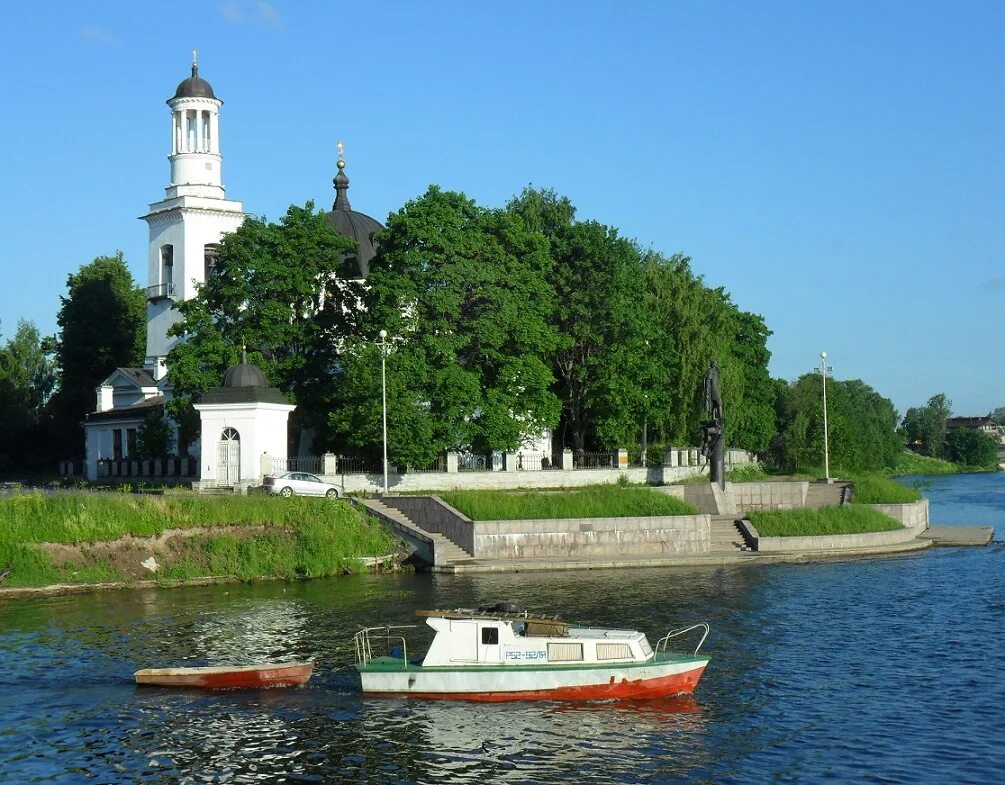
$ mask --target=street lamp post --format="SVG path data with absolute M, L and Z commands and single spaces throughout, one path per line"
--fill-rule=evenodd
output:
M 828 368 L 826 363 L 827 357 L 827 352 L 823 350 L 820 354 L 821 362 L 820 369 L 822 378 L 823 394 L 823 413 L 824 435 L 824 456 L 825 482 L 830 483 L 829 468 L 828 420 L 827 410 L 826 387 L 826 380 Z
M 380 330 L 378 334 L 379 340 L 378 344 L 381 349 L 381 370 L 382 392 L 382 429 L 383 451 L 383 490 L 384 494 L 388 494 L 388 469 L 387 446 L 387 415 L 386 392 L 386 359 L 388 346 L 386 330 Z

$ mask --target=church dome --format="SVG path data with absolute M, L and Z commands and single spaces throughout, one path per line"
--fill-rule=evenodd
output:
M 193 63 L 192 70 L 192 75 L 180 83 L 172 100 L 180 98 L 195 98 L 193 97 L 216 99 L 212 86 L 205 80 L 198 76 L 198 66 Z
M 351 209 L 347 193 L 350 181 L 343 171 L 345 163 L 341 158 L 338 162 L 339 171 L 333 181 L 336 192 L 336 197 L 332 210 L 326 214 L 327 223 L 340 235 L 354 240 L 358 244 L 355 252 L 346 253 L 346 261 L 350 263 L 349 275 L 355 275 L 360 278 L 365 278 L 369 275 L 370 264 L 377 252 L 376 235 L 385 228 L 379 221 L 363 213 Z
M 223 378 L 222 387 L 227 388 L 250 387 L 269 387 L 268 382 L 264 373 L 256 366 L 247 362 L 246 357 L 242 357 L 242 362 L 230 367 L 226 372 Z

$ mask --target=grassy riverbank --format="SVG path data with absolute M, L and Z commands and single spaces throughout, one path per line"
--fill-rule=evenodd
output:
M 697 509 L 677 498 L 654 492 L 644 487 L 612 485 L 608 486 L 591 486 L 583 489 L 560 492 L 482 490 L 476 491 L 450 491 L 439 494 L 442 499 L 472 520 L 513 520 L 690 515 L 697 514 Z
M 747 516 L 756 528 L 759 535 L 768 537 L 781 536 L 810 536 L 852 534 L 888 531 L 901 528 L 899 523 L 871 508 L 859 505 L 850 505 L 839 507 L 825 507 L 817 509 L 799 509 L 780 511 L 750 511 Z
M 127 494 L 67 493 L 46 494 L 31 492 L 0 499 L 0 566 L 9 565 L 12 569 L 4 587 L 133 580 L 140 578 L 183 579 L 197 577 L 235 577 L 246 580 L 261 577 L 293 579 L 343 574 L 364 569 L 359 557 L 389 554 L 395 550 L 394 540 L 379 525 L 346 502 L 305 498 L 282 499 L 264 496 L 202 497 L 194 495 L 151 496 Z M 154 574 L 139 564 L 152 555 L 159 566 Z

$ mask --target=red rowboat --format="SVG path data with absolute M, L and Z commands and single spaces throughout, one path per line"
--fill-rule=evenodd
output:
M 143 685 L 213 689 L 237 689 L 291 687 L 305 684 L 313 673 L 314 662 L 292 662 L 288 663 L 275 663 L 241 666 L 222 666 L 143 669 L 134 673 L 136 684 Z

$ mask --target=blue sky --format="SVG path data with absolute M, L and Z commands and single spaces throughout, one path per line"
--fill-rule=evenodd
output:
M 667 253 L 685 251 L 710 285 L 726 287 L 739 307 L 763 314 L 771 330 L 772 375 L 792 379 L 816 366 L 821 349 L 828 351 L 837 379 L 862 378 L 904 410 L 947 392 L 957 414 L 982 414 L 1005 403 L 1005 64 L 1005 4 L 998 2 L 528 2 L 382 3 L 174 0 L 168 3 L 104 2 L 5 3 L 0 33 L 4 112 L 0 329 L 5 340 L 23 317 L 52 333 L 67 276 L 94 257 L 122 249 L 139 284 L 145 285 L 147 226 L 137 219 L 167 186 L 170 115 L 164 102 L 188 72 L 192 48 L 199 48 L 200 71 L 223 100 L 221 139 L 228 198 L 242 200 L 247 211 L 276 219 L 291 202 L 331 206 L 337 139 L 345 138 L 352 206 L 381 219 L 434 182 L 496 207 L 530 183 L 570 196 L 581 218 L 594 218 Z

